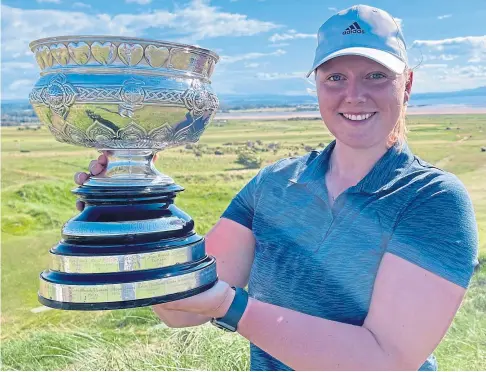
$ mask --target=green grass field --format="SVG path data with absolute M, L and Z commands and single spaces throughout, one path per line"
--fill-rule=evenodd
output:
M 97 156 L 97 152 L 56 142 L 45 128 L 37 131 L 2 127 L 2 189 L 1 330 L 3 370 L 222 370 L 247 370 L 249 366 L 248 342 L 240 336 L 221 332 L 208 325 L 187 329 L 172 330 L 163 326 L 149 308 L 92 312 L 72 312 L 53 310 L 35 313 L 30 310 L 42 306 L 37 302 L 38 273 L 48 267 L 48 250 L 59 240 L 62 223 L 77 213 L 74 207 L 75 197 L 69 192 L 75 186 L 72 180 L 76 171 L 85 170 L 90 160 Z M 247 141 L 261 141 L 260 149 L 267 149 L 270 143 L 279 142 L 279 149 L 259 152 L 263 160 L 262 166 L 289 155 L 304 154 L 306 146 L 315 147 L 326 145 L 333 139 L 321 121 L 314 120 L 293 121 L 231 121 L 223 126 L 212 125 L 203 135 L 198 150 L 203 156 L 195 156 L 194 149 L 176 148 L 162 152 L 157 163 L 158 169 L 168 174 L 187 189 L 176 198 L 176 204 L 195 219 L 197 232 L 204 235 L 216 221 L 233 196 L 258 171 L 235 164 L 237 147 L 245 147 Z M 409 116 L 409 144 L 413 151 L 425 160 L 457 175 L 465 184 L 473 200 L 480 232 L 480 261 L 486 262 L 486 152 L 480 152 L 486 144 L 486 115 Z M 465 301 L 450 330 L 436 352 L 441 370 L 486 370 L 486 265 L 483 264 L 475 276 Z M 222 151 L 224 155 L 214 155 L 215 150 Z

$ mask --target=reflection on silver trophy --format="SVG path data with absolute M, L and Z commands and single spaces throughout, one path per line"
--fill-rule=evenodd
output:
M 40 277 L 39 301 L 47 306 L 62 309 L 85 310 L 115 309 L 150 305 L 191 296 L 206 290 L 217 281 L 215 259 L 206 255 L 204 238 L 194 232 L 194 220 L 174 205 L 175 196 L 184 189 L 154 167 L 153 158 L 156 152 L 166 148 L 197 142 L 218 109 L 218 99 L 211 89 L 210 78 L 219 57 L 211 51 L 187 45 L 141 39 L 107 36 L 65 36 L 38 40 L 29 44 L 41 69 L 41 75 L 30 95 L 30 101 L 38 117 L 59 141 L 108 151 L 110 159 L 105 175 L 101 177 L 92 176 L 85 184 L 72 191 L 87 205 L 84 211 L 67 222 L 62 229 L 62 240 L 50 250 L 51 265 Z

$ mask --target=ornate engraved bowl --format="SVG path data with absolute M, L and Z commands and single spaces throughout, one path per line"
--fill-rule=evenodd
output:
M 62 36 L 33 41 L 30 46 L 41 70 L 41 75 L 30 95 L 30 101 L 39 119 L 47 126 L 58 141 L 100 149 L 144 149 L 158 150 L 187 143 L 197 142 L 219 106 L 217 96 L 212 92 L 210 78 L 219 57 L 211 51 L 193 46 L 153 40 L 108 36 Z

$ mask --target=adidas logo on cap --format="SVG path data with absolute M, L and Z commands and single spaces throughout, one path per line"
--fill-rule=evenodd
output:
M 344 35 L 349 34 L 358 34 L 358 33 L 362 34 L 366 33 L 361 28 L 357 22 L 355 22 L 349 26 L 342 34 Z

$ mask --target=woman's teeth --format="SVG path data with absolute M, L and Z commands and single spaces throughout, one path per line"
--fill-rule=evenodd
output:
M 350 120 L 356 121 L 361 120 L 365 120 L 369 118 L 375 114 L 373 113 L 363 114 L 359 115 L 355 115 L 343 114 L 345 113 L 341 114 L 346 118 Z

